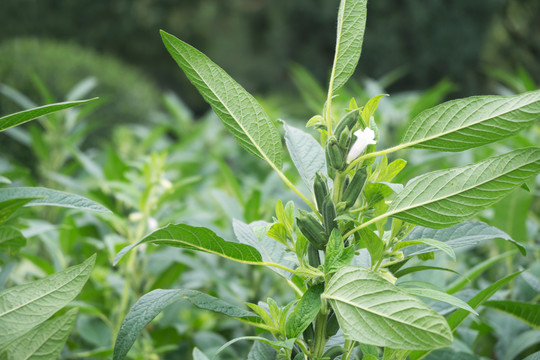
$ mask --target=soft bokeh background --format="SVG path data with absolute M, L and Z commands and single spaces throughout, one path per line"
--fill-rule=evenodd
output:
M 104 1 L 82 0 L 1 0 L 0 5 L 0 41 L 3 45 L 1 53 L 0 79 L 4 82 L 8 79 L 17 87 L 18 82 L 5 73 L 12 55 L 18 68 L 40 68 L 50 43 L 36 44 L 31 52 L 27 49 L 30 45 L 21 41 L 20 47 L 12 40 L 30 37 L 70 43 L 119 59 L 143 72 L 148 79 L 162 89 L 174 89 L 198 114 L 207 108 L 198 94 L 187 82 L 161 44 L 158 30 L 163 29 L 196 46 L 221 66 L 250 91 L 267 96 L 286 91 L 295 94 L 289 72 L 291 63 L 301 64 L 324 85 L 332 61 L 335 38 L 335 20 L 339 0 L 200 0 L 126 0 Z M 479 1 L 407 0 L 401 1 L 377 0 L 369 2 L 367 28 L 364 48 L 356 78 L 379 78 L 399 69 L 401 76 L 388 91 L 426 89 L 446 76 L 457 85 L 453 96 L 493 93 L 493 76 L 487 75 L 493 69 L 515 72 L 520 65 L 536 80 L 540 80 L 540 68 L 537 63 L 540 55 L 540 2 L 533 0 L 487 0 Z M 76 54 L 67 50 L 57 56 L 64 59 L 46 70 L 57 78 L 76 77 L 76 73 L 67 71 Z M 91 69 L 99 77 L 100 66 Z M 10 45 L 15 52 L 5 52 Z

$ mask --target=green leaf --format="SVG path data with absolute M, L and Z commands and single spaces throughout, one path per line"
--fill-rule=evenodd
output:
M 527 230 L 527 222 L 532 201 L 534 197 L 534 187 L 532 187 L 532 192 L 528 192 L 521 189 L 516 189 L 494 206 L 494 214 L 492 223 L 497 225 L 497 227 L 509 234 L 514 239 L 519 242 L 526 243 L 529 238 Z
M 96 100 L 97 98 L 86 100 L 76 101 L 51 104 L 35 108 L 4 116 L 0 118 L 0 132 L 10 128 L 51 113 L 87 103 Z
M 246 360 L 276 360 L 277 352 L 269 345 L 262 342 L 255 342 L 248 355 Z
M 365 28 L 367 9 L 366 11 L 367 0 L 342 0 L 338 12 L 337 37 L 334 61 L 330 80 L 329 93 L 329 98 L 331 98 L 333 93 L 345 84 L 354 72 L 361 54 L 363 40 Z
M 168 289 L 170 290 L 156 289 L 142 296 L 133 306 L 122 322 L 115 342 L 113 360 L 124 359 L 139 334 L 150 321 L 154 319 L 164 308 L 173 303 L 180 300 L 186 300 L 190 302 L 198 308 L 208 310 L 237 318 L 254 318 L 256 315 L 237 306 L 228 303 L 222 300 L 194 290 L 178 289 Z
M 464 276 L 456 280 L 449 285 L 446 290 L 447 293 L 452 294 L 457 292 L 464 288 L 469 282 L 471 282 L 480 275 L 486 270 L 492 268 L 494 264 L 508 257 L 516 255 L 518 251 L 510 251 L 487 259 L 476 265 L 465 273 Z
M 263 262 L 261 254 L 253 247 L 248 245 L 232 242 L 225 241 L 209 229 L 202 227 L 194 227 L 189 225 L 179 224 L 171 224 L 167 226 L 159 229 L 141 239 L 136 243 L 126 247 L 117 254 L 114 260 L 114 266 L 129 251 L 133 248 L 144 243 L 151 243 L 157 245 L 164 245 L 205 252 L 221 256 L 236 261 L 249 264 L 262 265 Z
M 25 205 L 29 202 L 38 198 L 34 197 L 30 197 L 28 198 L 19 198 L 2 201 L 0 201 L 0 225 L 4 223 L 16 210 Z
M 532 327 L 540 330 L 540 304 L 527 303 L 523 302 L 514 301 L 496 300 L 484 302 L 484 306 L 497 309 L 507 313 L 523 321 Z
M 62 315 L 42 323 L 36 327 L 21 336 L 6 346 L 0 358 L 6 357 L 8 359 L 28 359 L 43 360 L 56 359 L 60 354 L 74 325 L 77 315 L 77 309 L 74 308 Z
M 540 351 L 536 352 L 535 353 L 528 356 L 524 359 L 522 360 L 540 360 Z
M 193 360 L 209 360 L 209 359 L 202 351 L 195 347 L 193 350 L 192 357 L 193 355 Z
M 0 202 L 17 199 L 24 199 L 35 198 L 24 205 L 27 206 L 54 206 L 87 210 L 102 212 L 111 212 L 100 204 L 81 196 L 51 189 L 38 187 L 11 187 L 9 188 L 0 188 Z
M 483 222 L 476 221 L 474 222 L 466 222 L 444 229 L 433 229 L 419 226 L 414 228 L 402 241 L 409 241 L 419 239 L 433 239 L 445 243 L 455 250 L 465 247 L 475 247 L 480 243 L 487 240 L 492 240 L 498 238 L 511 242 L 517 246 L 523 255 L 527 254 L 525 248 L 520 244 L 515 241 L 506 233 Z M 439 250 L 435 247 L 426 245 L 420 245 L 416 246 L 410 246 L 403 250 L 404 256 L 413 256 Z
M 221 352 L 231 345 L 239 341 L 248 340 L 259 341 L 271 346 L 277 350 L 283 348 L 288 349 L 292 349 L 294 345 L 295 339 L 288 339 L 284 341 L 272 341 L 260 336 L 242 336 L 244 337 L 239 337 L 232 340 L 228 342 L 219 348 L 214 355 L 213 360 Z
M 40 280 L 35 281 L 28 284 L 13 287 L 0 292 L 0 349 L 4 345 L 47 319 L 77 296 L 88 279 L 95 262 L 96 255 L 94 255 L 80 264 L 69 268 Z
M 398 278 L 402 277 L 408 274 L 421 271 L 434 270 L 451 272 L 460 275 L 457 271 L 445 267 L 425 266 L 413 266 L 405 268 L 404 268 L 394 273 L 394 276 Z
M 527 148 L 518 150 L 482 161 L 475 164 L 463 167 L 436 171 L 425 174 L 411 180 L 392 202 L 385 216 L 392 216 L 411 223 L 438 229 L 448 227 L 464 221 L 485 208 L 495 203 L 515 188 L 540 171 L 540 148 Z
M 455 100 L 444 103 L 422 112 L 411 121 L 402 140 L 400 147 L 409 147 L 447 151 L 461 151 L 497 141 L 508 137 L 533 124 L 540 116 L 540 90 L 513 96 L 478 96 Z
M 11 184 L 11 180 L 5 177 L 0 175 L 0 183 L 9 184 Z
M 288 317 L 286 324 L 286 334 L 287 338 L 296 338 L 302 334 L 307 327 L 312 323 L 322 307 L 321 296 L 324 290 L 324 284 L 319 284 L 310 287 L 304 294 Z
M 323 295 L 330 303 L 336 314 L 345 338 L 371 345 L 401 349 L 424 349 L 429 350 L 450 345 L 453 339 L 452 334 L 445 319 L 421 301 L 393 285 L 377 273 L 363 268 L 351 267 L 344 267 L 334 275 L 328 284 Z
M 8 226 L 0 226 L 0 252 L 6 252 L 16 250 L 26 245 L 26 239 L 20 231 L 15 228 Z
M 327 172 L 326 161 L 324 150 L 317 140 L 309 134 L 294 127 L 290 126 L 283 122 L 283 124 L 285 131 L 285 139 L 291 158 L 303 181 L 309 190 L 313 192 L 313 185 L 316 174 L 321 173 L 325 176 Z
M 227 128 L 235 137 L 243 148 L 253 155 L 268 162 L 273 167 L 281 170 L 283 153 L 281 145 L 281 139 L 274 122 L 270 120 L 268 116 L 257 101 L 222 69 L 214 63 L 206 56 L 196 49 L 162 30 L 161 35 L 166 48 L 185 73 L 190 81 L 198 90 Z
M 500 289 L 521 273 L 521 271 L 509 275 L 503 278 L 492 284 L 475 295 L 472 299 L 468 301 L 468 304 L 474 309 L 481 305 L 492 296 Z M 469 314 L 469 312 L 461 309 L 455 312 L 448 317 L 448 323 L 451 329 L 454 330 L 462 323 Z
M 324 267 L 324 271 L 326 275 L 331 274 L 337 271 L 342 267 L 350 264 L 354 257 L 355 253 L 355 247 L 351 245 L 346 248 L 344 246 L 344 241 L 341 235 L 337 229 L 334 229 L 332 232 L 328 242 L 326 246 L 326 253 Z
M 513 338 L 511 343 L 506 352 L 501 358 L 507 360 L 521 359 L 521 357 L 517 357 L 526 350 L 532 347 L 540 342 L 540 330 L 529 330 L 524 332 Z
M 408 241 L 403 240 L 399 242 L 394 246 L 393 250 L 398 250 L 409 247 L 414 246 L 422 245 L 426 245 L 437 250 L 441 250 L 449 256 L 456 262 L 456 257 L 455 253 L 451 247 L 445 243 L 437 240 L 426 238 L 419 238 L 421 239 L 410 240 L 406 240 Z
M 258 237 L 251 226 L 233 218 L 233 231 L 240 243 L 245 244 L 254 248 L 261 254 L 263 261 L 271 263 L 276 263 L 292 269 L 296 267 L 296 263 L 290 260 L 289 261 L 290 253 L 286 252 L 286 246 L 263 234 Z M 269 267 L 269 268 L 287 279 L 292 278 L 292 273 L 275 267 Z M 260 223 L 267 225 L 266 223 L 262 222 Z M 268 228 L 264 225 L 264 229 Z
M 472 313 L 478 316 L 478 313 L 464 301 L 458 298 L 443 292 L 431 289 L 423 288 L 403 288 L 404 291 L 414 296 L 427 298 L 447 303 L 456 307 L 463 309 Z
M 361 116 L 365 124 L 369 124 L 371 118 L 374 114 L 377 109 L 380 99 L 386 96 L 388 96 L 388 94 L 382 94 L 374 97 L 369 100 L 366 104 L 362 110 Z M 390 181 L 392 180 L 387 180 Z
M 385 244 L 382 239 L 369 229 L 365 228 L 360 230 L 359 233 L 362 242 L 361 244 L 367 249 L 369 253 L 371 258 L 371 262 L 373 263 L 377 262 L 380 258 L 384 249 Z
M 402 185 L 382 182 L 375 183 L 370 183 L 365 185 L 364 191 L 364 195 L 368 208 L 383 200 L 390 195 L 394 193 L 398 193 L 402 191 Z

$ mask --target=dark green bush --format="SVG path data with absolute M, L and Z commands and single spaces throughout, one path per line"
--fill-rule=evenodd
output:
M 113 58 L 75 45 L 49 40 L 26 38 L 20 38 L 0 43 L 0 82 L 11 87 L 24 94 L 37 104 L 41 105 L 46 102 L 36 85 L 36 80 L 42 82 L 44 86 L 53 96 L 55 101 L 62 101 L 70 90 L 83 79 L 91 76 L 97 78 L 97 86 L 85 97 L 98 96 L 105 102 L 89 115 L 89 119 L 96 122 L 98 126 L 115 124 L 121 122 L 143 122 L 148 120 L 149 114 L 159 106 L 160 96 L 158 89 L 140 71 Z M 19 111 L 21 107 L 6 97 L 0 95 L 0 114 Z

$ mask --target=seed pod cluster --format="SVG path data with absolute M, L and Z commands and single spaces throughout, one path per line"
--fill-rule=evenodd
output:
M 321 173 L 317 173 L 314 180 L 313 189 L 318 210 L 321 212 L 322 210 L 324 198 L 325 199 L 329 193 L 328 185 L 327 184 L 326 180 L 322 174 Z

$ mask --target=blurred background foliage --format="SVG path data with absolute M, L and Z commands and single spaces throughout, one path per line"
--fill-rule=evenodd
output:
M 136 66 L 163 88 L 175 90 L 198 115 L 208 108 L 194 90 L 186 90 L 187 80 L 170 59 L 160 41 L 158 30 L 163 29 L 196 46 L 217 62 L 250 91 L 266 95 L 293 91 L 288 71 L 291 63 L 300 63 L 322 83 L 326 83 L 332 59 L 335 40 L 335 16 L 339 0 L 230 0 L 226 1 L 216 0 L 117 0 L 113 2 L 82 0 L 3 0 L 0 4 L 0 41 L 19 55 L 11 57 L 1 56 L 0 78 L 5 81 L 9 58 L 20 66 L 33 68 L 42 76 L 43 71 L 56 78 L 76 76 L 63 61 L 78 61 L 73 48 L 47 42 L 33 49 L 35 56 L 31 56 L 27 39 L 20 47 L 5 42 L 14 38 L 35 37 L 65 41 L 114 56 Z M 406 0 L 402 1 L 379 0 L 370 2 L 365 44 L 357 75 L 377 78 L 399 68 L 404 74 L 389 91 L 429 88 L 446 76 L 459 86 L 454 97 L 493 92 L 486 71 L 487 67 L 511 70 L 522 65 L 536 80 L 540 80 L 540 69 L 536 65 L 540 51 L 540 3 L 536 0 L 486 0 L 482 1 L 456 0 Z M 50 53 L 49 47 L 55 47 L 59 57 L 57 72 L 49 67 L 45 69 L 39 67 L 40 53 Z M 16 79 L 10 79 L 9 85 L 16 85 Z M 134 84 L 132 75 L 125 81 Z M 107 72 L 117 82 L 123 82 Z M 85 75 L 72 79 L 73 83 Z

